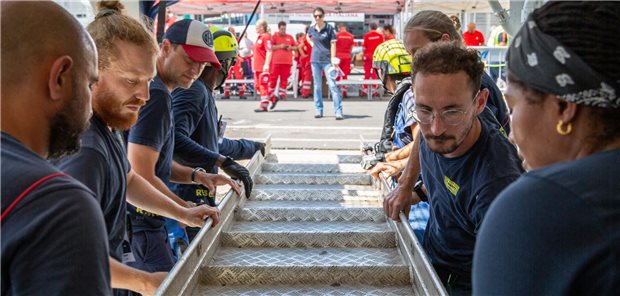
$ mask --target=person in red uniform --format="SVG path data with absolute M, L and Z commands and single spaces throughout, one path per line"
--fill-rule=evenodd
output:
M 383 27 L 384 40 L 386 41 L 390 40 L 395 39 L 395 30 L 393 26 L 388 24 L 384 26 Z
M 480 31 L 476 30 L 476 26 L 473 22 L 468 25 L 468 30 L 463 33 L 463 37 L 464 41 L 467 46 L 482 46 L 485 44 L 485 40 L 483 35 Z
M 384 42 L 384 37 L 381 33 L 377 32 L 378 25 L 375 23 L 370 23 L 370 31 L 364 35 L 362 47 L 363 47 L 363 51 L 364 69 L 365 72 L 364 79 L 378 79 L 377 75 L 372 67 L 373 55 L 375 50 L 378 45 Z M 367 94 L 368 85 L 362 85 L 362 94 L 365 95 Z M 373 85 L 373 95 L 375 95 L 377 87 L 379 86 Z
M 303 77 L 302 84 L 301 94 L 302 98 L 309 98 L 312 93 L 312 73 L 310 61 L 311 59 L 312 47 L 305 36 L 302 37 L 303 42 L 301 42 L 298 48 L 301 56 L 300 58 L 302 77 Z M 308 33 L 309 27 L 306 27 L 306 34 Z
M 336 57 L 340 59 L 340 63 L 339 66 L 342 71 L 343 75 L 338 77 L 337 80 L 346 80 L 351 71 L 351 55 L 352 49 L 354 42 L 354 36 L 348 32 L 345 24 L 341 23 L 338 27 L 339 31 L 336 35 Z M 347 86 L 342 84 L 341 89 L 343 97 L 347 97 Z
M 245 84 L 237 84 L 225 83 L 223 86 L 223 90 L 224 90 L 222 99 L 229 99 L 231 95 L 235 95 L 235 92 L 239 95 L 240 99 L 246 99 L 244 95 L 245 95 Z M 243 79 L 243 71 L 241 67 L 243 60 L 239 55 L 237 59 L 231 68 L 226 79 L 226 80 L 237 79 Z M 237 42 L 239 42 L 239 39 L 235 30 L 233 26 L 229 26 L 227 30 L 229 32 L 236 38 Z
M 256 30 L 258 34 L 257 40 L 254 44 L 253 49 L 254 56 L 253 59 L 253 63 L 255 87 L 259 93 L 261 99 L 259 108 L 254 110 L 257 112 L 267 112 L 270 101 L 268 89 L 268 82 L 266 86 L 261 80 L 261 75 L 264 73 L 269 73 L 269 71 L 272 55 L 272 51 L 271 36 L 269 32 L 269 28 L 265 19 L 259 19 L 256 24 Z M 277 102 L 271 101 L 273 105 Z
M 303 80 L 303 74 L 301 66 L 301 52 L 300 50 L 302 39 L 300 39 L 305 37 L 304 33 L 300 32 L 298 33 L 297 33 L 295 37 L 296 43 L 294 59 L 296 67 L 297 68 L 293 71 L 298 71 L 297 81 L 295 81 L 295 82 L 299 88 L 298 89 L 298 95 L 301 91 L 301 83 Z
M 290 76 L 293 58 L 293 54 L 296 44 L 295 39 L 290 35 L 286 33 L 286 22 L 282 21 L 278 23 L 278 32 L 272 35 L 272 53 L 273 51 L 270 73 L 271 74 L 269 88 L 270 98 L 273 103 L 271 109 L 275 107 L 277 101 L 286 99 L 286 93 L 288 81 Z M 278 89 L 278 97 L 276 97 L 275 89 L 279 78 L 280 81 Z

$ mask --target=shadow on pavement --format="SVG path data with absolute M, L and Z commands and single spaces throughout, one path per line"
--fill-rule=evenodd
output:
M 306 112 L 309 110 L 293 109 L 274 109 L 276 110 L 271 110 L 267 113 L 282 112 L 287 112 L 285 113 L 292 112 Z

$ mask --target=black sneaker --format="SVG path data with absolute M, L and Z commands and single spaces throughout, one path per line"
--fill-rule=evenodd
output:
M 324 116 L 322 114 L 318 113 L 316 114 L 315 114 L 314 118 L 321 118 Z
M 272 110 L 275 108 L 280 99 L 277 97 L 276 96 L 274 102 L 273 100 L 269 109 Z

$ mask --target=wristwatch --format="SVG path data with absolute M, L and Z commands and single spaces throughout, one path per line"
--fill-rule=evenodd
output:
M 428 201 L 428 197 L 426 193 L 424 192 L 422 188 L 423 182 L 422 180 L 419 180 L 415 185 L 413 189 L 413 190 L 419 197 L 421 201 L 425 201 L 426 202 Z
M 192 184 L 198 184 L 195 180 L 196 174 L 197 172 L 201 172 L 206 174 L 206 170 L 203 168 L 197 167 L 192 170 L 191 179 Z

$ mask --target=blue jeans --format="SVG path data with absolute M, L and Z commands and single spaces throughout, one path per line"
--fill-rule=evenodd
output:
M 314 99 L 316 113 L 323 114 L 322 83 L 322 72 L 326 72 L 331 65 L 330 63 L 322 63 L 312 62 L 311 65 L 313 77 L 314 85 Z M 326 74 L 327 83 L 333 99 L 334 109 L 336 115 L 342 115 L 342 96 L 338 88 L 334 79 L 330 79 Z

